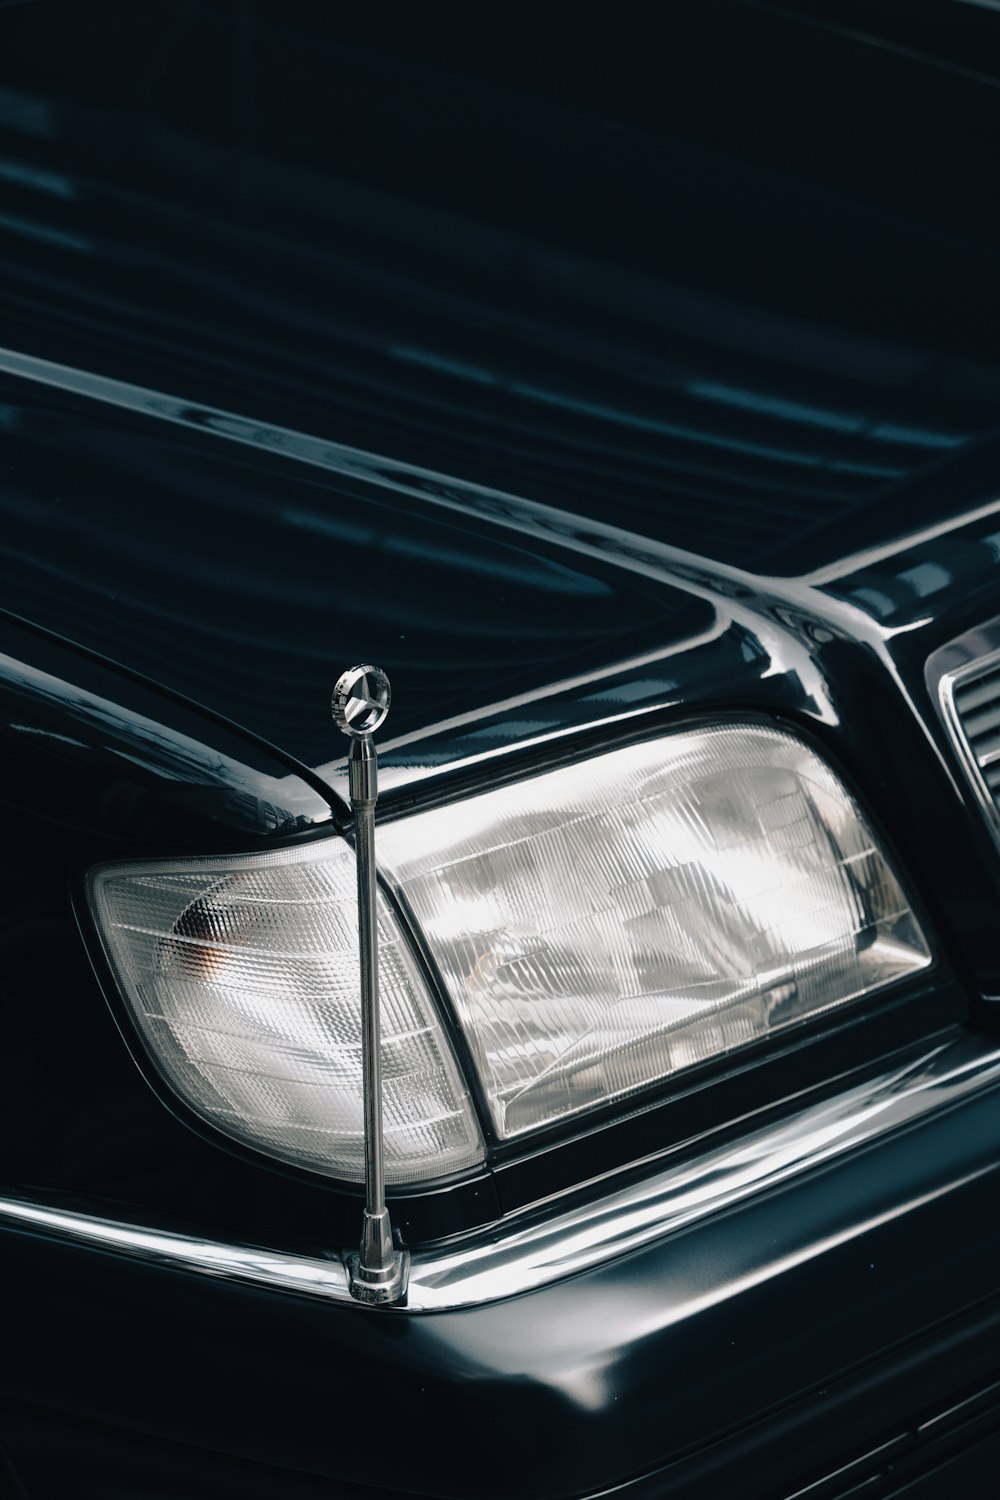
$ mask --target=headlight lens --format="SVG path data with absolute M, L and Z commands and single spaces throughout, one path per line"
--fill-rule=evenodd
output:
M 429 942 L 472 1050 L 498 1135 L 511 1137 L 628 1094 L 797 1021 L 856 998 L 930 963 L 927 944 L 899 884 L 853 798 L 816 754 L 790 734 L 764 726 L 732 725 L 688 732 L 616 751 L 390 825 L 380 836 L 380 852 Z
M 509 1138 L 628 1095 L 795 1022 L 863 995 L 930 963 L 928 946 L 896 877 L 851 795 L 814 752 L 784 730 L 732 724 L 690 731 L 619 750 L 391 823 L 378 831 L 378 857 L 422 931 L 465 1035 L 498 1137 Z M 333 837 L 269 855 L 101 867 L 90 876 L 91 907 L 131 1015 L 163 1077 L 194 1111 L 237 1140 L 335 1178 L 362 1180 L 364 1159 L 354 855 L 343 839 Z M 425 981 L 388 904 L 379 911 L 387 1181 L 398 1183 L 439 1177 L 481 1163 L 485 1150 L 465 1084 Z
M 340 1179 L 359 1182 L 364 1176 L 356 879 L 353 850 L 337 837 L 276 854 L 205 861 L 105 867 L 91 873 L 91 902 L 124 997 L 148 1051 L 172 1089 L 199 1115 L 233 1138 L 288 1161 Z M 461 1075 L 425 984 L 389 907 L 380 901 L 379 922 L 386 1179 L 397 1183 L 458 1172 L 483 1160 L 482 1138 Z

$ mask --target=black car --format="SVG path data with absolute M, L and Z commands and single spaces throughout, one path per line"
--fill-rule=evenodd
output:
M 0 8 L 0 712 L 4 992 L 0 1081 L 0 1447 L 13 1496 L 514 1499 L 994 1495 L 1000 1454 L 1000 500 L 1000 241 L 996 204 L 1000 19 L 992 6 L 704 3 L 643 33 L 625 17 L 444 17 L 216 0 L 173 6 L 37 3 Z M 354 663 L 385 669 L 393 701 L 377 739 L 382 1114 L 392 1247 L 409 1276 L 375 1307 L 354 1295 L 375 1096 L 363 1092 L 358 917 L 347 744 L 329 717 L 333 683 Z

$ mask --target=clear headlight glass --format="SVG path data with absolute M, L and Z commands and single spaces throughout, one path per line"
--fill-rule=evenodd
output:
M 497 1136 L 508 1139 L 619 1099 L 806 1018 L 854 1000 L 929 965 L 930 951 L 902 888 L 855 800 L 817 754 L 787 731 L 761 725 L 731 724 L 681 732 L 592 758 L 379 827 L 379 864 L 418 923 L 467 1042 Z M 101 867 L 90 876 L 91 905 L 129 1011 L 159 1072 L 190 1108 L 238 1141 L 333 1177 L 362 1181 L 364 1160 L 355 855 L 342 838 L 332 837 L 270 855 Z M 387 903 L 379 902 L 386 1179 L 398 1183 L 436 1178 L 481 1163 L 485 1150 L 469 1095 L 422 971 Z
M 730 725 L 682 733 L 603 755 L 391 824 L 380 832 L 379 857 L 422 928 L 467 1038 L 499 1137 L 511 1137 L 628 1095 L 679 1071 L 866 994 L 929 964 L 929 950 L 903 891 L 852 796 L 814 752 L 787 732 L 762 726 Z
M 133 1020 L 161 1074 L 191 1109 L 233 1138 L 295 1164 L 344 1180 L 364 1180 L 364 1157 L 356 883 L 354 851 L 337 837 L 271 855 L 100 868 L 90 876 L 90 899 L 106 949 Z M 427 988 L 389 907 L 380 901 L 379 920 L 386 1180 L 397 1183 L 447 1175 L 483 1161 L 481 1134 L 462 1078 Z

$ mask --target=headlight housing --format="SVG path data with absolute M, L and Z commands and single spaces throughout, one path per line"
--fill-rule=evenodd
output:
M 378 863 L 419 927 L 469 1049 L 496 1136 L 509 1139 L 629 1095 L 786 1026 L 856 999 L 929 964 L 929 948 L 901 886 L 854 798 L 815 752 L 789 732 L 759 724 L 724 724 L 626 747 L 387 824 L 378 834 Z M 276 1156 L 349 1181 L 363 1177 L 360 1041 L 353 853 L 335 837 L 269 855 L 99 868 L 89 879 L 93 910 L 132 1017 L 161 1073 L 190 1107 L 230 1135 Z M 396 1183 L 440 1176 L 481 1163 L 485 1152 L 474 1109 L 428 983 L 387 902 L 380 909 L 387 1177 Z

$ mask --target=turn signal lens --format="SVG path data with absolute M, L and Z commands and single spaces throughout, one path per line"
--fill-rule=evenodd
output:
M 290 1162 L 339 1179 L 364 1180 L 364 1154 L 356 880 L 353 850 L 337 837 L 271 855 L 100 868 L 90 877 L 90 897 L 106 949 L 136 1027 L 161 1075 L 194 1112 L 234 1139 Z M 392 1183 L 442 1176 L 481 1163 L 484 1149 L 468 1093 L 424 982 L 389 907 L 380 903 L 379 921 L 386 1177 Z

